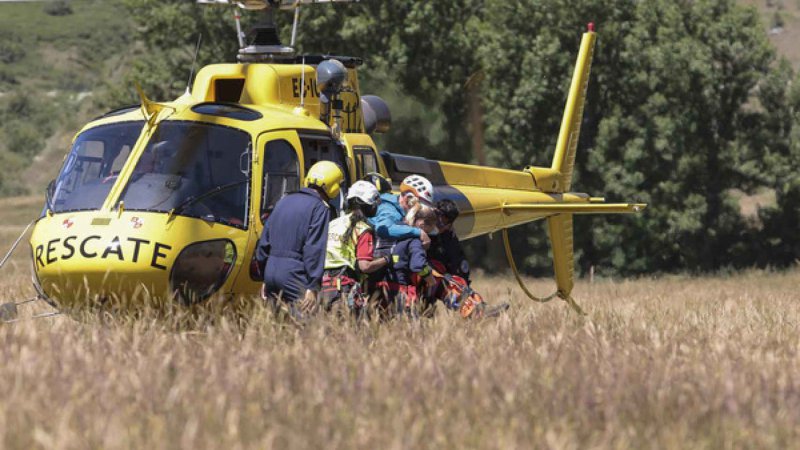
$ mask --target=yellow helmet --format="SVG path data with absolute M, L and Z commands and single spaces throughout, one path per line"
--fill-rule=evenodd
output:
M 323 190 L 330 199 L 335 198 L 338 194 L 340 190 L 340 185 L 344 178 L 344 175 L 341 169 L 336 163 L 329 161 L 319 161 L 312 166 L 308 171 L 305 178 L 305 187 L 315 186 Z

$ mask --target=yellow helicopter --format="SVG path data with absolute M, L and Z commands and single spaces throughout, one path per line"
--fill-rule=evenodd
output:
M 573 214 L 640 212 L 645 204 L 605 203 L 604 199 L 571 191 L 571 179 L 596 35 L 591 27 L 583 35 L 552 164 L 548 167 L 528 166 L 520 171 L 452 163 L 379 151 L 370 135 L 387 132 L 392 121 L 388 106 L 378 97 L 360 94 L 357 72 L 362 59 L 327 55 L 299 55 L 279 41 L 272 17 L 276 9 L 294 9 L 293 46 L 300 6 L 313 3 L 330 3 L 338 0 L 202 0 L 197 3 L 218 4 L 248 10 L 261 10 L 265 20 L 255 27 L 246 45 L 236 14 L 239 43 L 238 64 L 211 64 L 198 71 L 191 89 L 172 102 L 152 102 L 139 90 L 142 104 L 112 111 L 87 124 L 76 136 L 57 178 L 47 188 L 46 203 L 30 237 L 35 287 L 40 298 L 62 310 L 113 297 L 157 296 L 186 305 L 202 302 L 212 296 L 257 295 L 262 282 L 252 256 L 263 225 L 276 201 L 299 188 L 307 169 L 318 160 L 331 160 L 345 169 L 345 187 L 370 172 L 379 172 L 396 182 L 411 174 L 424 175 L 435 185 L 436 199 L 453 199 L 462 213 L 454 225 L 462 240 L 502 230 L 513 269 L 506 229 L 546 218 L 552 247 L 558 297 L 569 301 L 573 285 Z M 342 205 L 342 195 L 331 203 Z

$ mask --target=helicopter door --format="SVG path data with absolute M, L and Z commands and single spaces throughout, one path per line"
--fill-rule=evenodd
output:
M 299 160 L 296 148 L 286 139 L 275 139 L 266 143 L 264 149 L 264 164 L 261 194 L 261 202 L 259 212 L 262 225 L 279 200 L 288 194 L 300 190 L 300 177 Z
M 257 219 L 252 221 L 250 240 L 245 257 L 249 267 L 242 271 L 235 282 L 237 289 L 242 292 L 258 292 L 263 279 L 255 262 L 255 249 L 263 229 L 263 225 L 279 200 L 289 194 L 300 189 L 301 181 L 301 166 L 302 156 L 301 145 L 296 132 L 292 131 L 266 132 L 259 136 L 256 142 L 256 151 L 254 157 L 251 185 L 253 191 L 251 210 L 255 212 Z

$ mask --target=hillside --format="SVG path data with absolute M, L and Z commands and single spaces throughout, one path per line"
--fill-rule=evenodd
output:
M 132 26 L 119 1 L 74 0 L 67 2 L 0 2 L 0 165 L 4 170 L 0 177 L 0 195 L 14 195 L 39 191 L 55 174 L 72 137 L 82 124 L 98 112 L 97 97 L 105 85 L 114 81 L 124 69 L 132 43 Z
M 788 59 L 796 71 L 800 66 L 800 29 L 800 1 L 796 0 L 739 0 L 743 4 L 756 7 L 761 12 L 763 23 L 771 41 L 775 46 L 779 54 Z
M 110 67 L 124 53 L 131 40 L 132 29 L 120 1 L 74 0 L 65 3 L 66 9 L 55 10 L 51 5 L 56 2 L 39 3 L 35 2 L 12 3 L 0 2 L 0 34 L 3 38 L 0 50 L 3 64 L 0 68 L 0 91 L 7 93 L 23 90 L 33 90 L 48 93 L 52 96 L 62 93 L 74 94 L 81 92 L 89 93 L 98 87 L 108 74 L 103 69 Z

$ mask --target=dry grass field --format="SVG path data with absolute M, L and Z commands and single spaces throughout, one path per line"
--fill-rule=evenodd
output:
M 513 303 L 509 314 L 497 319 L 466 323 L 442 311 L 431 321 L 354 325 L 325 317 L 302 330 L 277 324 L 266 311 L 253 307 L 247 321 L 203 314 L 170 318 L 86 317 L 79 321 L 64 317 L 0 324 L 0 447 L 9 448 L 643 448 L 796 448 L 800 433 L 800 270 L 781 273 L 756 272 L 708 278 L 669 277 L 623 281 L 579 282 L 575 295 L 590 315 L 579 318 L 562 303 L 534 304 L 521 297 L 511 278 L 480 278 L 476 287 L 489 298 Z M 22 256 L 0 273 L 0 300 L 7 301 L 29 295 L 27 264 Z M 37 206 L 37 200 L 15 199 L 0 205 L 5 212 L 14 200 L 16 213 L 3 214 L 2 247 Z M 549 280 L 531 280 L 533 287 L 542 294 L 551 287 Z M 37 306 L 22 310 L 22 318 L 47 309 Z

